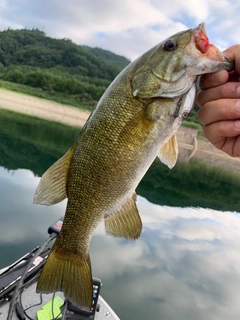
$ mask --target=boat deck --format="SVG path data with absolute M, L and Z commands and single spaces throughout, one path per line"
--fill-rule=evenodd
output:
M 36 293 L 36 285 L 39 274 L 46 260 L 50 250 L 48 246 L 49 242 L 55 239 L 61 228 L 63 219 L 61 218 L 56 222 L 50 226 L 48 231 L 50 236 L 43 244 L 35 248 L 31 251 L 9 266 L 0 270 L 0 320 L 24 320 L 26 319 L 43 320 L 62 319 L 63 306 L 65 299 L 62 291 L 55 294 L 40 294 Z M 101 280 L 93 277 L 93 302 L 91 311 L 87 312 L 79 309 L 67 301 L 67 310 L 65 319 L 104 320 L 102 319 L 115 320 L 120 320 L 115 313 L 103 298 L 99 295 L 101 286 Z M 10 305 L 14 300 L 14 314 L 8 317 L 8 312 Z M 12 302 L 5 300 L 12 299 Z M 11 297 L 17 297 L 15 300 Z M 15 314 L 17 310 L 19 315 Z
M 53 299 L 53 294 L 43 294 L 41 302 L 41 296 L 35 292 L 36 286 L 36 282 L 35 282 L 23 290 L 21 294 L 21 301 L 23 308 L 29 317 L 35 320 L 44 320 L 48 318 L 43 318 L 37 317 L 37 312 L 47 303 Z M 103 298 L 99 295 L 98 304 L 98 309 L 100 310 L 95 313 L 95 319 L 92 315 L 90 318 L 81 316 L 82 315 L 76 315 L 72 316 L 68 313 L 66 320 L 71 319 L 79 319 L 112 320 L 120 320 L 119 318 Z M 0 320 L 6 320 L 7 318 L 9 306 L 9 302 L 6 302 L 4 305 L 0 306 Z M 62 292 L 57 292 L 55 296 L 60 297 L 63 301 L 64 299 Z M 17 317 L 15 311 L 12 320 L 18 320 L 22 318 Z M 51 315 L 48 319 L 52 319 Z M 55 314 L 54 313 L 55 317 L 59 314 Z M 52 307 L 50 311 L 52 314 Z M 27 319 L 26 317 L 22 319 Z M 52 306 L 52 302 L 51 303 Z

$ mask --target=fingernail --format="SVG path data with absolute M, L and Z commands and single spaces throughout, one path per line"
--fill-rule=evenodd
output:
M 235 104 L 235 107 L 236 111 L 240 113 L 240 100 L 237 100 Z
M 240 120 L 236 120 L 234 123 L 235 127 L 238 129 L 240 129 Z

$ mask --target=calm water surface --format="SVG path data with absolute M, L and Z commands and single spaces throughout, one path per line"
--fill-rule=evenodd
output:
M 143 233 L 138 241 L 130 241 L 106 236 L 102 224 L 98 227 L 92 239 L 90 251 L 94 276 L 98 277 L 103 281 L 102 295 L 121 318 L 127 320 L 134 319 L 143 320 L 150 319 L 171 320 L 175 319 L 213 320 L 238 319 L 240 314 L 240 256 L 239 252 L 240 240 L 239 190 L 240 190 L 239 174 L 220 171 L 202 164 L 191 162 L 188 167 L 179 165 L 170 171 L 156 161 L 138 188 L 138 208 L 143 221 Z M 65 213 L 66 201 L 51 207 L 32 205 L 33 194 L 43 172 L 71 146 L 79 130 L 24 117 L 15 116 L 0 110 L 0 268 L 8 265 L 47 238 L 47 227 Z

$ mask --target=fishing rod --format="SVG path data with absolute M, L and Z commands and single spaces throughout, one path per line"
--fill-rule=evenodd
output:
M 16 306 L 17 306 L 17 310 L 16 308 L 17 313 L 21 316 L 22 311 L 20 305 L 19 300 L 19 296 L 21 292 L 21 288 L 23 287 L 24 283 L 24 281 L 32 265 L 37 257 L 43 252 L 46 247 L 58 234 L 59 233 L 53 232 L 52 232 L 49 237 L 37 250 L 32 256 L 32 257 L 27 264 L 21 277 L 14 291 L 13 297 L 10 303 L 7 319 L 8 320 L 12 320 L 13 314 Z M 21 318 L 25 320 L 25 317 Z

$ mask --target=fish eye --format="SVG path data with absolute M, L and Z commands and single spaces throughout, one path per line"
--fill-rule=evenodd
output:
M 168 40 L 164 43 L 163 48 L 167 51 L 172 51 L 176 49 L 177 47 L 177 41 L 173 39 L 169 39 L 171 40 Z

